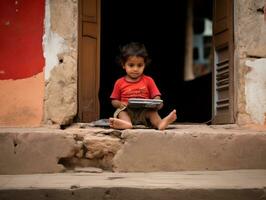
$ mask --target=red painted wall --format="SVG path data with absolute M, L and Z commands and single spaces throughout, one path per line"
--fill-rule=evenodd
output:
M 44 8 L 45 4 L 44 0 L 0 0 L 0 80 L 9 79 L 21 79 L 33 76 L 43 71 L 44 66 L 44 62 L 42 46 L 42 40 L 44 29 Z

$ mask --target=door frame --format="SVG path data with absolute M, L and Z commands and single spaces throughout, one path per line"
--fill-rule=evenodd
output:
M 77 113 L 78 121 L 83 122 L 87 122 L 95 120 L 99 119 L 100 113 L 99 100 L 98 96 L 100 81 L 100 44 L 101 12 L 101 0 L 82 0 L 78 0 L 78 54 L 77 58 L 78 62 L 77 79 L 78 80 L 77 85 L 77 103 L 78 101 L 77 109 Z M 96 57 L 96 64 L 95 68 L 96 72 L 96 84 L 95 88 L 90 88 L 89 84 L 84 86 L 82 83 L 82 77 L 85 77 L 81 75 L 82 63 L 82 59 L 85 55 L 82 55 L 82 46 L 84 29 L 86 29 L 86 31 L 92 31 L 92 35 L 96 35 L 97 41 L 95 52 L 97 56 Z M 83 101 L 81 97 L 81 87 L 86 87 L 86 89 L 90 90 L 94 90 L 94 93 L 98 94 L 95 96 L 97 96 L 94 100 L 94 105 L 96 106 L 95 110 L 95 114 L 93 114 L 92 118 L 91 116 L 89 121 L 87 120 L 89 119 L 84 118 L 83 112 L 81 104 L 83 103 Z M 83 15 L 82 17 L 83 9 L 83 1 L 87 1 L 88 5 L 90 2 L 96 1 L 96 16 L 91 16 L 91 20 L 92 22 L 96 22 L 97 26 L 97 30 L 96 31 L 92 29 L 85 27 L 83 27 Z M 89 19 L 90 21 L 90 15 L 87 20 Z
M 231 18 L 227 21 L 231 24 L 232 28 L 232 34 L 230 35 L 232 43 L 231 45 L 230 56 L 231 62 L 233 65 L 232 69 L 230 69 L 231 73 L 231 77 L 230 80 L 232 87 L 231 85 L 230 92 L 230 97 L 232 97 L 230 111 L 231 119 L 229 123 L 235 123 L 236 121 L 236 110 L 237 106 L 236 102 L 237 96 L 236 91 L 236 84 L 233 83 L 236 81 L 235 65 L 236 67 L 234 52 L 234 10 L 235 1 L 233 0 L 232 3 L 231 7 L 232 13 Z M 80 59 L 81 55 L 80 54 L 80 50 L 82 39 L 82 24 L 80 18 L 81 18 L 80 14 L 82 9 L 82 5 L 81 2 L 85 0 L 79 0 L 78 3 L 78 59 L 78 112 L 79 119 L 81 117 L 79 103 L 80 105 L 80 79 L 81 77 L 79 73 L 80 71 L 80 63 L 81 65 Z M 101 7 L 101 0 L 96 0 L 97 2 L 97 19 L 99 23 L 98 27 L 97 40 L 97 68 L 98 72 L 97 83 L 96 82 L 97 88 L 98 93 L 99 91 L 100 77 L 100 39 L 101 31 L 100 27 Z M 216 106 L 217 102 L 216 95 L 216 77 L 213 77 L 212 85 L 213 89 L 212 100 L 212 123 L 215 124 L 222 124 L 227 123 L 229 122 L 224 122 L 220 120 L 217 120 L 216 112 L 217 110 Z M 213 76 L 215 76 L 215 51 L 213 51 Z M 98 107 L 96 108 L 97 112 L 97 115 L 95 119 L 98 119 L 100 115 L 99 97 L 98 99 Z M 213 7 L 213 17 L 215 13 L 215 4 Z M 214 42 L 213 44 L 213 50 L 214 48 Z M 214 32 L 213 34 L 213 39 L 214 37 Z

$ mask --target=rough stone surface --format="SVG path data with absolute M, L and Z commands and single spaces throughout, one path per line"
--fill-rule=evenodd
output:
M 73 135 L 77 142 L 75 152 L 75 156 L 70 157 L 68 158 L 62 159 L 62 164 L 69 169 L 72 169 L 76 167 L 94 167 L 101 168 L 107 170 L 112 170 L 113 158 L 116 153 L 121 147 L 122 143 L 121 137 L 121 131 L 116 130 L 112 129 L 106 129 L 94 127 L 89 127 L 88 124 L 82 123 L 77 123 L 79 124 L 74 124 L 70 127 L 65 130 L 69 134 Z
M 108 170 L 112 170 L 112 161 L 114 156 L 121 146 L 121 138 L 112 135 L 112 131 L 116 133 L 117 131 L 112 129 L 92 128 L 81 129 L 72 127 L 64 130 L 61 130 L 56 127 L 44 127 L 42 128 L 33 128 L 29 129 L 21 128 L 5 128 L 0 130 L 0 174 L 14 174 L 37 173 L 53 173 L 61 171 L 72 170 L 77 167 L 95 167 Z
M 96 136 L 89 136 L 91 135 L 84 137 L 84 144 L 87 148 L 87 150 L 86 157 L 90 159 L 97 158 L 102 158 L 109 155 L 114 156 L 116 153 L 121 147 L 121 143 L 120 139 L 107 136 L 100 136 L 102 137 Z
M 76 172 L 80 172 L 93 173 L 101 173 L 104 171 L 100 168 L 90 167 L 77 167 L 73 170 Z
M 57 33 L 62 37 L 66 39 L 69 43 L 69 46 L 72 47 L 76 48 L 77 36 L 77 31 L 78 9 L 78 3 L 77 1 L 69 0 L 60 0 L 54 1 L 50 0 L 51 16 L 51 30 Z
M 75 141 L 71 135 L 65 135 L 63 131 L 57 130 L 50 131 L 39 129 L 12 129 L 2 128 L 0 132 L 0 174 L 18 174 L 37 173 L 60 172 L 65 169 L 63 165 L 58 164 L 59 158 L 68 157 L 73 156 L 74 152 Z
M 214 128 L 192 126 L 187 129 L 183 128 L 165 131 L 145 130 L 128 130 L 123 132 L 122 137 L 125 142 L 114 158 L 114 170 L 119 172 L 154 171 L 168 171 L 191 170 L 218 170 L 241 169 L 265 169 L 266 167 L 266 139 L 266 131 L 258 132 L 250 132 L 250 131 L 219 128 Z
M 118 200 L 160 200 L 164 199 L 171 200 L 235 200 L 264 200 L 266 194 L 265 190 L 266 184 L 266 170 L 240 170 L 238 171 L 207 171 L 164 173 L 103 173 L 99 174 L 81 173 L 41 174 L 35 175 L 5 176 L 0 176 L 0 199 L 21 200 L 35 199 L 42 200 L 46 199 L 65 200 L 71 200 L 75 199 L 82 200 L 88 199 L 99 200 L 107 199 Z
M 54 68 L 51 72 L 51 76 L 49 80 L 46 85 L 45 102 L 45 121 L 50 120 L 54 123 L 60 124 L 61 125 L 65 125 L 71 123 L 73 119 L 77 112 L 77 90 L 76 61 L 71 56 L 66 54 L 62 56 L 63 62 Z
M 235 8 L 236 18 L 236 28 L 235 28 L 237 35 L 236 39 L 238 40 L 238 44 L 243 52 L 248 56 L 266 57 L 266 28 L 264 18 L 264 14 L 257 10 L 263 8 L 265 4 L 265 0 L 258 0 L 254 1 L 246 0 L 237 0 Z
M 77 128 L 80 126 L 75 126 L 62 130 L 55 128 L 49 127 L 25 129 L 15 128 L 4 128 L 0 129 L 0 174 L 48 173 L 70 170 L 77 168 L 95 167 L 111 171 L 129 171 L 133 172 L 140 171 L 146 172 L 151 171 L 206 170 L 252 169 L 266 169 L 266 130 L 264 129 L 257 131 L 241 128 L 236 125 L 218 126 L 194 125 L 171 125 L 166 131 L 160 131 L 152 129 L 136 129 L 120 131 L 111 129 L 95 128 Z
M 58 44 L 64 47 L 63 50 L 59 50 L 60 54 L 54 55 L 48 55 L 51 57 L 57 56 L 57 60 L 46 81 L 45 96 L 45 107 L 44 122 L 47 123 L 49 122 L 64 125 L 70 124 L 77 113 L 77 35 L 78 6 L 77 1 L 69 0 L 60 0 L 56 1 L 46 0 L 47 7 L 46 13 L 49 12 L 50 24 L 50 29 L 45 33 L 50 42 L 53 41 L 55 42 L 47 46 L 50 48 L 45 48 L 46 54 L 53 52 L 53 48 L 57 48 Z

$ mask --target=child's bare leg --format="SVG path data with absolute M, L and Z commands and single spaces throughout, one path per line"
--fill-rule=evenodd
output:
M 121 111 L 118 116 L 120 118 L 109 118 L 109 123 L 111 128 L 120 129 L 131 129 L 133 127 L 131 121 L 131 120 L 127 112 L 125 111 Z
M 161 121 L 161 119 L 157 111 L 147 111 L 147 115 L 146 116 L 150 121 L 154 128 L 158 128 L 159 125 Z
M 160 130 L 163 130 L 171 123 L 175 121 L 177 117 L 176 114 L 176 110 L 174 109 L 173 111 L 168 114 L 165 118 L 163 118 L 158 126 L 159 131 Z
M 147 116 L 150 120 L 150 121 L 154 127 L 160 130 L 164 130 L 168 125 L 176 120 L 176 110 L 173 110 L 172 112 L 168 114 L 169 115 L 162 119 L 161 119 L 157 111 L 151 111 L 147 112 Z

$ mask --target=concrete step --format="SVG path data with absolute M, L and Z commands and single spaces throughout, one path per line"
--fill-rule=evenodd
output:
M 19 174 L 42 173 L 53 173 L 60 172 L 77 167 L 96 167 L 111 171 L 122 172 L 141 172 L 164 171 L 210 170 L 258 169 L 266 169 L 266 131 L 257 131 L 245 129 L 235 126 L 217 126 L 195 125 L 171 125 L 168 130 L 161 131 L 150 129 L 112 130 L 114 129 L 90 127 L 85 124 L 77 124 L 63 130 L 54 128 L 0 128 L 0 174 Z
M 98 200 L 108 199 L 117 200 L 193 200 L 266 200 L 266 170 L 237 170 L 233 171 L 197 171 L 175 172 L 134 173 L 68 173 L 46 174 L 22 175 L 0 175 L 0 200 L 27 200 L 31 199 L 46 200 L 85 200 L 89 199 Z

